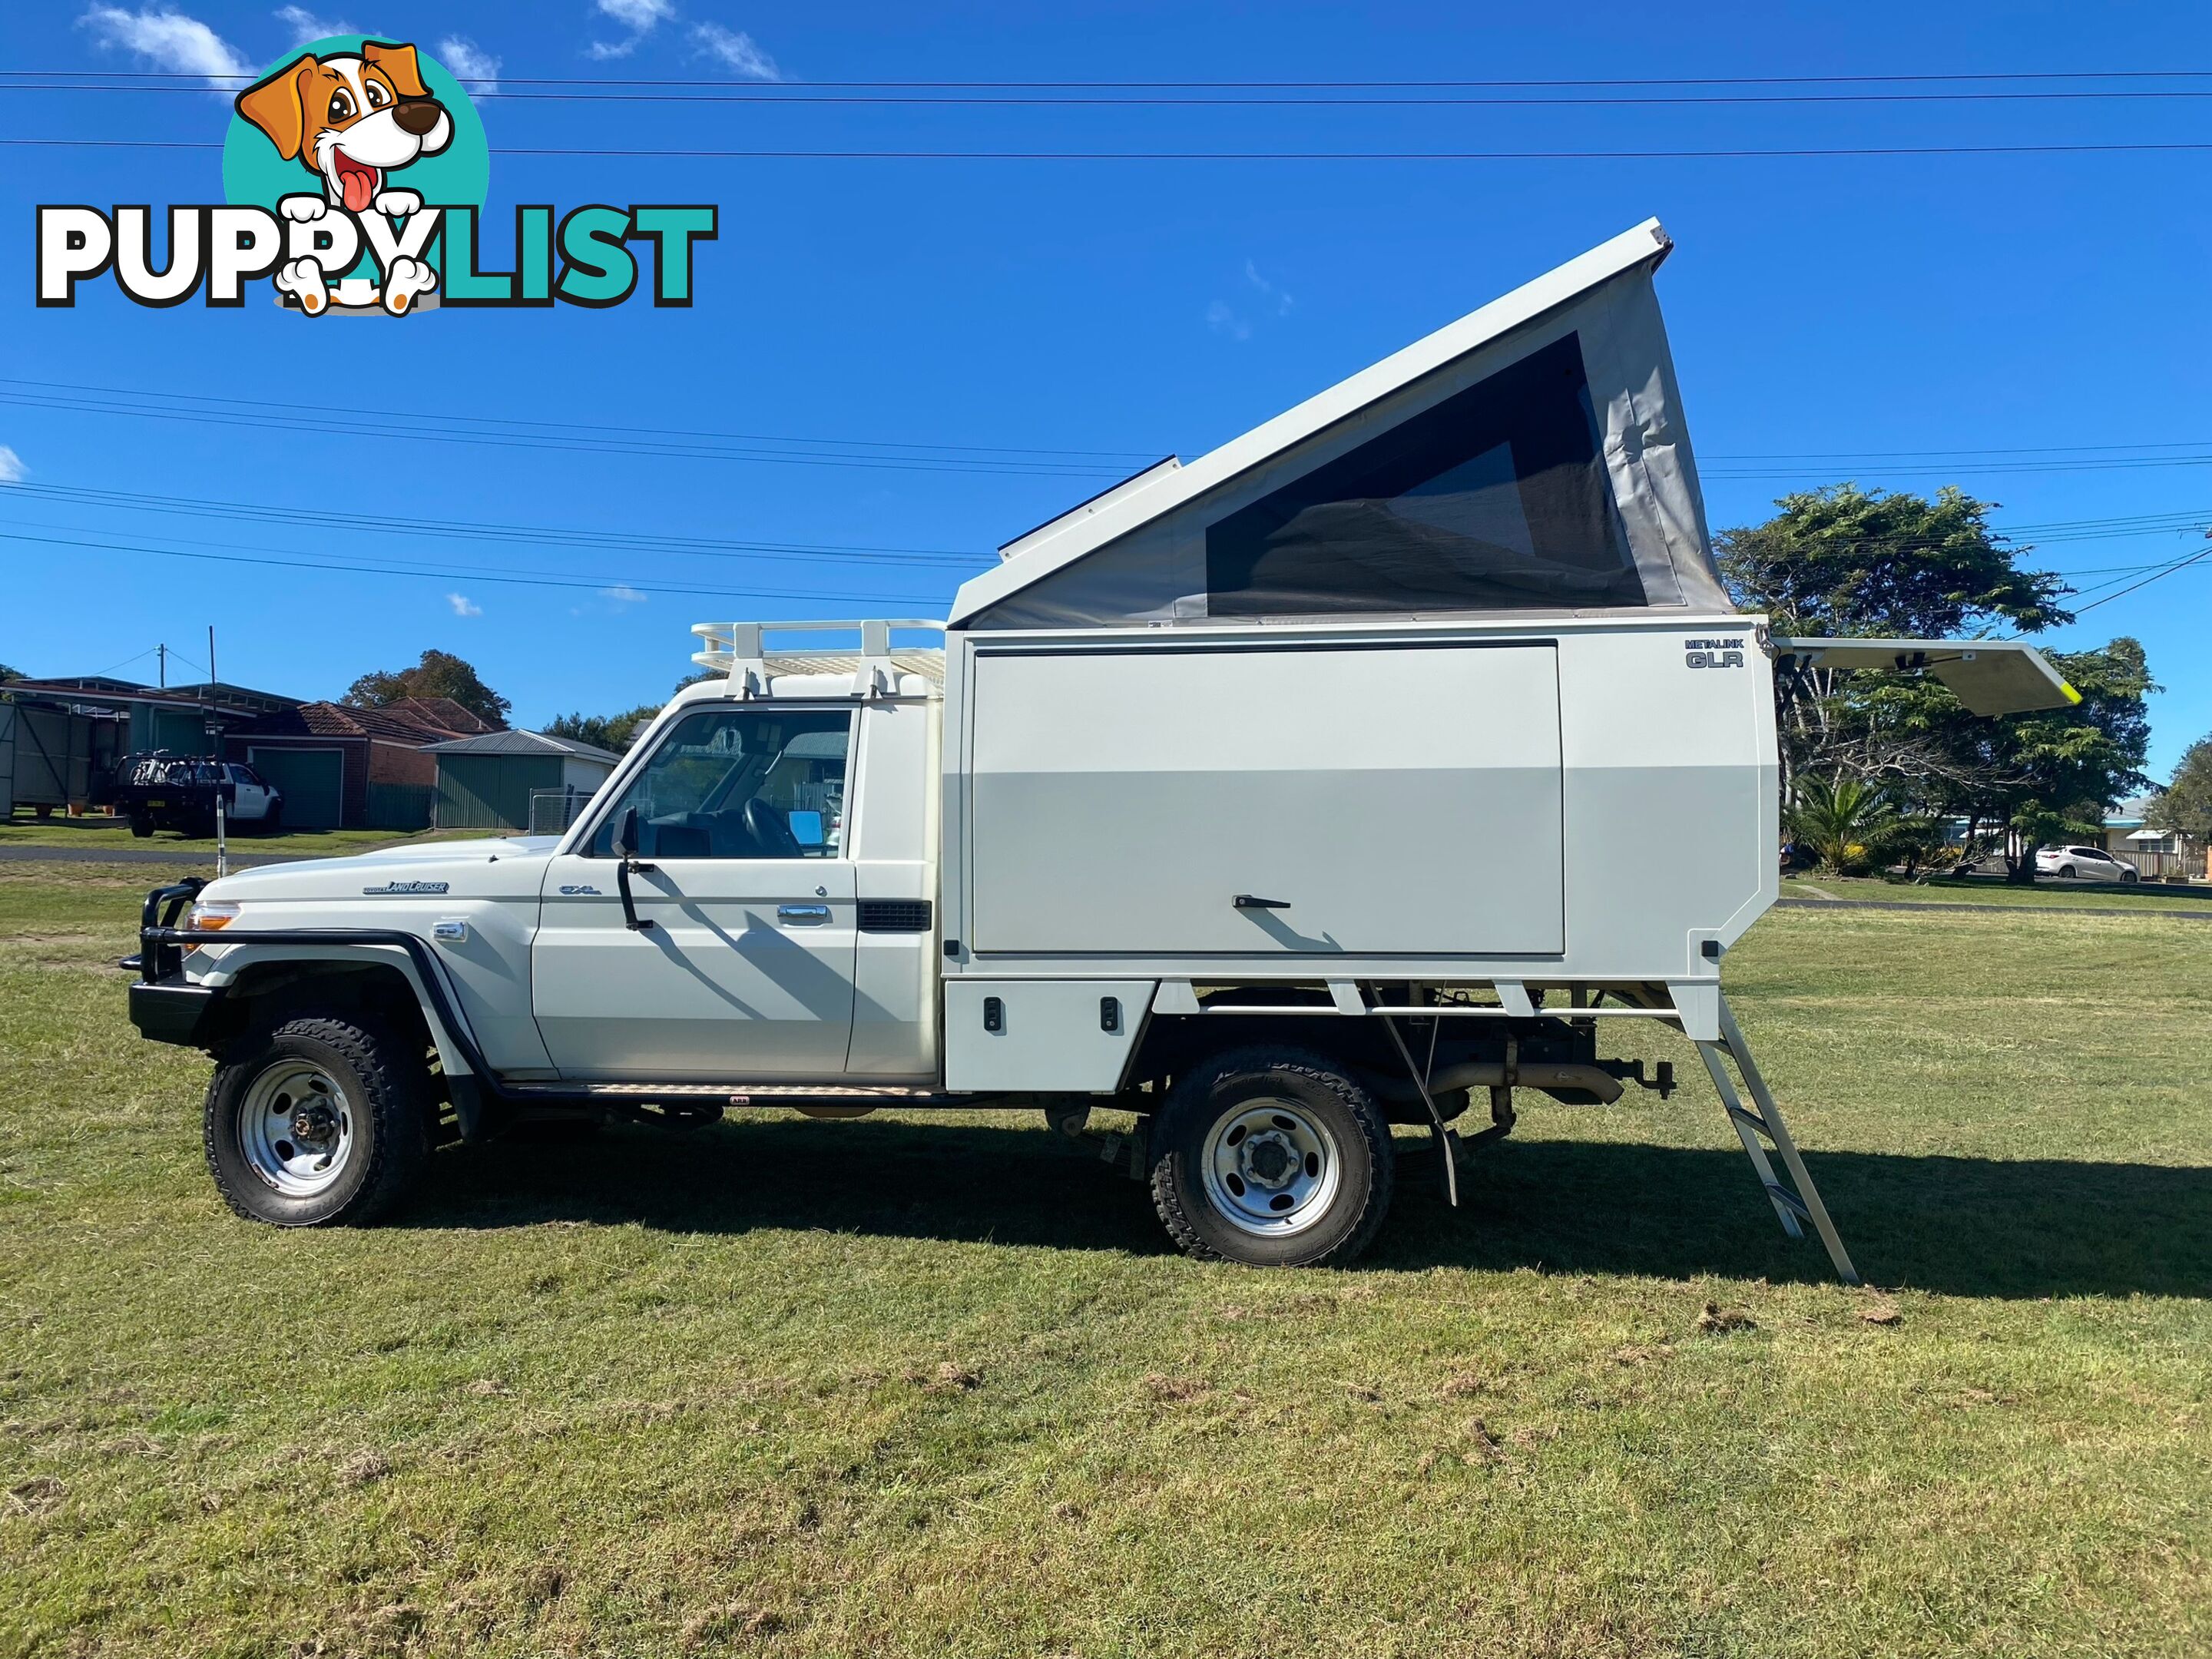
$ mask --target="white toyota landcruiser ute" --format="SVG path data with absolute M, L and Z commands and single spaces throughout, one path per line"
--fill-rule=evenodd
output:
M 939 623 L 702 623 L 694 659 L 713 676 L 678 694 L 561 839 L 458 842 L 253 871 L 159 890 L 148 899 L 131 1012 L 141 1032 L 216 1056 L 204 1124 L 214 1179 L 241 1214 L 285 1225 L 371 1218 L 396 1202 L 441 1139 L 479 1140 L 531 1118 L 619 1116 L 693 1123 L 739 1104 L 841 1117 L 881 1108 L 1028 1107 L 1077 1135 L 1094 1106 L 1137 1115 L 1122 1150 L 1185 1249 L 1251 1263 L 1342 1262 L 1374 1237 L 1393 1193 L 1395 1122 L 1425 1126 L 1455 1202 L 1458 1146 L 1508 1133 L 1519 1089 L 1585 1104 L 1672 1085 L 1671 1066 L 1607 1057 L 1613 1034 L 1669 1027 L 1694 1047 L 1784 1231 L 1812 1227 L 1846 1279 L 1853 1269 L 1721 992 L 1721 959 L 1777 897 L 1776 695 L 1834 668 L 1928 672 L 1990 716 L 2080 701 L 2033 649 L 2010 642 L 1784 639 L 1734 607 L 1716 568 L 1650 276 L 1671 245 L 1649 222 L 1185 466 L 1167 460 L 1010 544 Z M 1450 1125 L 1485 1096 L 1491 1121 L 1463 1144 Z M 777 629 L 807 647 L 769 653 Z

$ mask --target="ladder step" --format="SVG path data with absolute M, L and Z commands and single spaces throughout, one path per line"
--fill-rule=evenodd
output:
M 1751 1128 L 1771 1140 L 1775 1139 L 1771 1127 L 1764 1117 L 1755 1113 L 1737 1106 L 1729 1106 L 1725 1108 L 1731 1119 Z
M 1769 1196 L 1808 1224 L 1813 1221 L 1809 1210 L 1796 1194 L 1778 1183 L 1767 1182 L 1765 1186 Z

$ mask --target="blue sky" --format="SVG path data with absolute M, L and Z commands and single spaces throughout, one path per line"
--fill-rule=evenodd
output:
M 1918 490 L 1955 481 L 2021 527 L 2124 519 L 2125 535 L 2041 532 L 2032 562 L 2091 584 L 2195 548 L 2212 515 L 2209 151 L 1458 161 L 671 159 L 501 155 L 500 147 L 904 150 L 1750 149 L 2206 142 L 2212 79 L 2097 82 L 2149 96 L 1529 108 L 671 103 L 486 99 L 494 225 L 511 202 L 715 202 L 723 234 L 700 253 L 695 308 L 437 313 L 397 324 L 280 315 L 258 286 L 242 311 L 140 310 L 103 281 L 68 311 L 32 306 L 34 204 L 220 200 L 212 150 L 11 147 L 0 151 L 0 441 L 32 484 L 289 508 L 312 520 L 150 514 L 68 495 L 0 495 L 0 659 L 32 672 L 150 672 L 160 639 L 196 663 L 216 623 L 224 678 L 314 696 L 437 646 L 470 657 L 527 721 L 658 699 L 688 666 L 688 624 L 708 617 L 934 611 L 994 546 L 1152 456 L 1197 453 L 1589 246 L 1656 213 L 1679 242 L 1660 283 L 1716 526 L 1758 520 L 1782 491 L 1844 478 Z M 141 4 L 27 0 L 0 15 L 0 69 L 68 71 L 260 67 L 301 35 L 349 24 L 503 77 L 717 78 L 744 86 L 869 82 L 1576 80 L 2212 70 L 2212 12 L 2201 6 L 750 6 L 727 0 Z M 2212 569 L 2196 569 L 2092 611 L 2053 644 L 2142 637 L 2157 677 L 2155 769 L 2212 728 Z M 228 110 L 211 92 L 29 91 L 0 90 L 0 137 L 216 141 Z M 874 551 L 798 556 L 393 533 L 396 518 Z M 611 427 L 746 435 L 716 445 L 779 461 L 614 453 L 593 432 Z M 370 434 L 356 408 L 505 422 L 474 444 Z M 179 394 L 233 399 L 216 421 L 128 415 Z M 422 576 L 217 562 L 180 551 L 317 564 L 415 562 Z M 2083 90 L 2087 84 L 2004 82 L 1982 90 Z

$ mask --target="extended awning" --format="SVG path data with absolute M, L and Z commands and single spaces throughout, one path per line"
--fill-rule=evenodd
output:
M 1787 655 L 1800 667 L 1928 672 L 1944 683 L 1972 713 L 1981 715 L 2003 715 L 2073 706 L 2082 700 L 2038 649 L 2017 641 L 1969 641 L 1901 639 L 1842 639 L 1774 636 L 1770 642 L 1778 656 Z

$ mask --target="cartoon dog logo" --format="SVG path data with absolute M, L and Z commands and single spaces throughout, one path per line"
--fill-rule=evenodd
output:
M 286 195 L 277 204 L 284 218 L 306 224 L 323 217 L 334 204 L 356 216 L 372 210 L 395 220 L 421 210 L 420 194 L 390 184 L 390 177 L 421 157 L 440 153 L 453 141 L 452 117 L 423 83 L 414 46 L 363 40 L 358 53 L 304 54 L 239 94 L 234 104 L 239 115 L 265 134 L 285 161 L 296 160 L 321 182 L 321 193 Z M 386 271 L 380 299 L 386 312 L 402 315 L 419 294 L 435 289 L 437 274 L 422 260 L 402 258 Z M 295 295 L 306 313 L 318 316 L 330 306 L 329 286 L 319 261 L 310 257 L 289 261 L 276 274 L 277 287 Z

